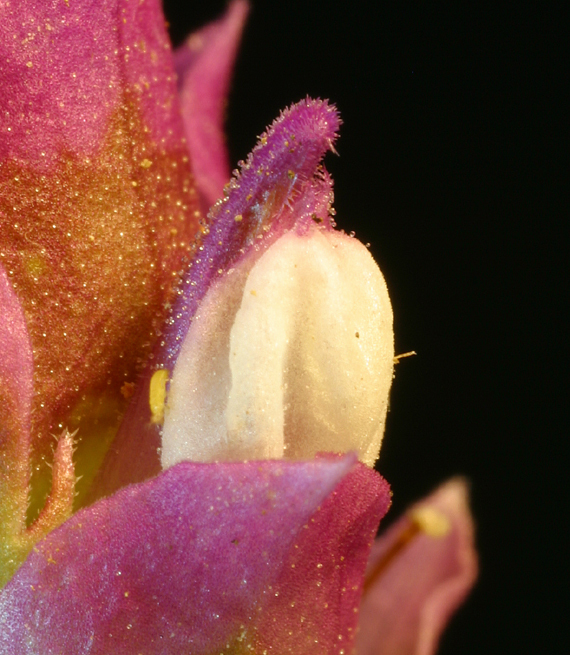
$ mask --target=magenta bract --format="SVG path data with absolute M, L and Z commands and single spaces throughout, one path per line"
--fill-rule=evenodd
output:
M 216 465 L 180 464 L 146 484 L 131 486 L 79 513 L 41 542 L 0 595 L 0 643 L 3 654 L 18 655 L 24 652 L 97 655 L 150 653 L 179 655 L 182 651 L 204 655 L 251 645 L 258 654 L 271 646 L 275 653 L 307 652 L 334 653 L 350 646 L 354 638 L 362 577 L 378 521 L 388 508 L 390 496 L 388 486 L 378 475 L 347 457 L 300 463 L 262 462 Z

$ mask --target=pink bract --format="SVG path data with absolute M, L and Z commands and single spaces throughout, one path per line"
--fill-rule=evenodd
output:
M 111 653 L 135 655 L 141 651 L 177 655 L 188 650 L 197 655 L 250 647 L 259 654 L 268 648 L 277 653 L 338 653 L 351 648 L 356 631 L 358 602 L 370 544 L 390 501 L 389 487 L 377 474 L 348 457 L 297 463 L 274 461 L 213 465 L 182 463 L 145 484 L 131 486 L 77 514 L 41 542 L 0 595 L 0 644 L 5 655 L 19 655 L 24 652 L 105 655 Z
M 224 126 L 226 105 L 232 70 L 242 32 L 249 9 L 248 3 L 244 0 L 233 0 L 223 18 L 190 35 L 174 54 L 174 63 L 178 78 L 180 101 L 193 170 L 204 213 L 221 197 L 223 188 L 230 176 L 230 165 L 226 147 Z
M 371 554 L 368 571 L 370 583 L 361 603 L 361 628 L 357 642 L 359 655 L 431 655 L 436 652 L 440 636 L 452 615 L 470 591 L 477 576 L 477 559 L 474 546 L 474 528 L 468 505 L 466 482 L 461 479 L 452 479 L 413 507 L 374 544 Z M 430 534 L 422 524 L 422 516 L 443 524 L 436 527 L 441 533 Z M 378 577 L 374 579 L 375 569 Z

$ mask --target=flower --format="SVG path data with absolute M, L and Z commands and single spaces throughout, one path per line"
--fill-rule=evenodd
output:
M 158 1 L 34 2 L 1 3 L 0 84 L 11 91 L 0 96 L 0 401 L 0 567 L 5 585 L 0 594 L 0 645 L 3 653 L 93 653 L 350 653 L 431 653 L 447 619 L 472 585 L 476 569 L 463 482 L 453 481 L 411 511 L 369 550 L 379 522 L 391 503 L 388 484 L 354 455 L 317 454 L 319 450 L 354 451 L 368 465 L 377 458 L 392 370 L 391 311 L 383 279 L 363 246 L 332 228 L 332 183 L 320 160 L 336 139 L 338 113 L 328 102 L 306 100 L 285 111 L 267 132 L 203 221 L 202 217 L 229 176 L 221 128 L 224 97 L 247 5 L 235 0 L 223 19 L 193 36 L 172 59 Z

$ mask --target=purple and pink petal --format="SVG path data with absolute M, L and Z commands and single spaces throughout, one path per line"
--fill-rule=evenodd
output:
M 0 501 L 0 585 L 3 579 L 2 570 L 6 563 L 1 551 L 4 541 L 19 533 L 25 528 L 28 494 L 29 472 L 28 466 L 32 399 L 33 393 L 33 367 L 32 350 L 22 309 L 4 270 L 0 265 L 0 306 L 2 313 L 0 320 Z

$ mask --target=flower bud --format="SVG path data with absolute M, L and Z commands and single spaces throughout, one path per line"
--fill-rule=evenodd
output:
M 378 455 L 384 428 L 393 369 L 393 347 L 392 312 L 384 277 L 366 248 L 355 239 L 328 227 L 308 226 L 287 232 L 261 253 L 252 249 L 237 265 L 211 285 L 187 333 L 170 382 L 162 436 L 162 463 L 165 468 L 185 459 L 204 461 L 279 458 L 311 458 L 315 453 L 357 451 L 359 459 L 372 467 Z

